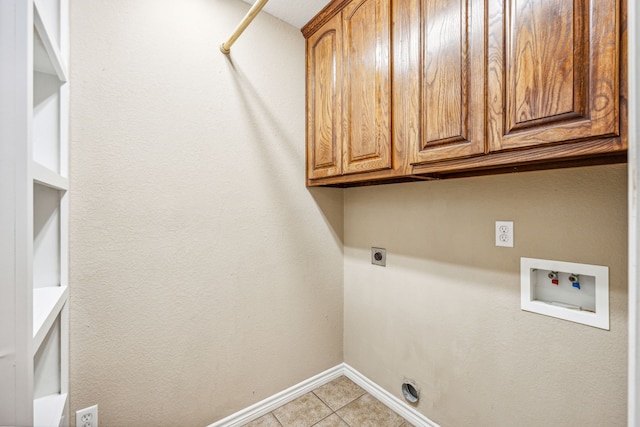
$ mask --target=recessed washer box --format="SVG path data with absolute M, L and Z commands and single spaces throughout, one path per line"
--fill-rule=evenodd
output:
M 609 330 L 609 267 L 558 261 L 522 257 L 521 262 L 521 309 L 599 328 Z

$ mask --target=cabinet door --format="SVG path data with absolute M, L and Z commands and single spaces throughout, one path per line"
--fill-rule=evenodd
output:
M 343 9 L 344 82 L 343 97 L 343 115 L 344 137 L 342 169 L 345 174 L 391 168 L 392 164 L 391 130 L 390 51 L 390 23 L 389 0 L 355 0 Z
M 488 139 L 491 151 L 619 135 L 619 90 L 618 71 L 619 57 L 618 0 L 489 0 L 488 53 Z
M 418 105 L 421 119 L 419 145 L 412 153 L 412 164 L 465 157 L 484 152 L 484 13 L 484 0 L 421 0 L 420 27 L 421 34 L 420 101 Z
M 342 171 L 342 132 L 341 95 L 342 45 L 341 16 L 339 13 L 307 40 L 307 173 L 309 179 L 314 179 L 339 175 Z

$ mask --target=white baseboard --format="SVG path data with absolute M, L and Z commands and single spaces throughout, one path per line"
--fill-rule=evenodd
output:
M 334 367 L 300 383 L 216 422 L 207 427 L 239 427 L 262 416 L 291 401 L 343 375 L 347 377 L 357 384 L 370 394 L 411 423 L 417 427 L 439 427 L 439 425 L 430 420 L 419 412 L 373 382 L 349 365 L 343 363 Z
M 239 427 L 262 416 L 295 399 L 339 377 L 344 374 L 344 366 L 341 364 L 327 370 L 309 379 L 303 381 L 285 390 L 231 415 L 208 426 L 209 427 Z
M 344 370 L 343 374 L 366 391 L 412 424 L 417 427 L 441 427 L 429 419 L 412 407 L 406 403 L 382 388 L 381 387 L 347 364 L 343 364 Z

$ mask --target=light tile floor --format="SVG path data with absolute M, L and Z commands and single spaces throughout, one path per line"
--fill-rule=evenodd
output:
M 411 424 L 398 415 L 345 376 L 342 376 L 276 409 L 270 413 L 247 424 L 246 427 L 406 427 L 411 427 Z

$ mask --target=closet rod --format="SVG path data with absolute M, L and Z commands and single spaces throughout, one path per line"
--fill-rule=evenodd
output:
M 223 43 L 220 47 L 221 52 L 225 54 L 230 54 L 230 48 L 256 16 L 262 9 L 269 0 L 258 0 L 250 9 L 246 15 L 234 31 L 227 41 Z

